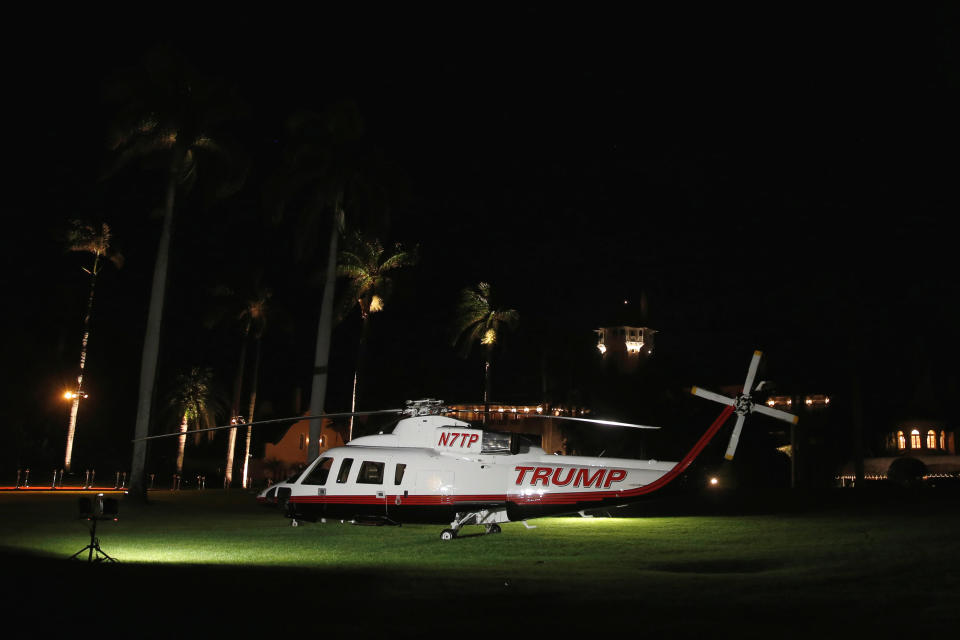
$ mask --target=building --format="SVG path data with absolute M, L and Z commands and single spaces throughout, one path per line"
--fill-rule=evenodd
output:
M 483 403 L 453 405 L 449 407 L 457 418 L 471 423 L 481 428 L 497 431 L 516 433 L 526 437 L 546 452 L 567 455 L 567 449 L 565 440 L 560 429 L 560 421 L 550 420 L 548 416 L 574 416 L 587 414 L 587 409 L 539 404 L 516 404 L 490 403 L 490 413 L 484 423 Z
M 938 479 L 951 478 L 960 478 L 960 457 L 956 452 L 957 430 L 949 428 L 945 422 L 925 419 L 910 419 L 901 422 L 885 435 L 883 455 L 864 459 L 864 480 L 888 480 L 903 484 L 923 482 L 935 484 Z M 836 479 L 841 486 L 852 486 L 856 479 L 853 462 L 848 462 L 843 468 Z
M 601 328 L 594 330 L 598 337 L 597 349 L 600 353 L 604 363 L 610 363 L 620 371 L 626 373 L 633 371 L 643 362 L 653 356 L 655 330 L 645 327 L 638 327 L 622 325 Z
M 305 468 L 308 460 L 310 420 L 304 419 L 293 424 L 276 444 L 266 442 L 264 458 L 253 461 L 251 467 L 251 477 L 255 485 L 281 481 Z M 344 431 L 341 425 L 335 425 L 331 419 L 323 419 L 321 427 L 320 453 L 344 444 Z

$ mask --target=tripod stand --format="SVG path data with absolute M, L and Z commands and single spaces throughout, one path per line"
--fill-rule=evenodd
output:
M 100 562 L 105 559 L 111 562 L 119 562 L 110 556 L 100 548 L 99 540 L 96 536 L 96 529 L 98 520 L 103 519 L 108 519 L 115 520 L 115 517 L 103 518 L 96 516 L 89 516 L 88 520 L 92 523 L 90 527 L 90 543 L 70 557 L 71 560 L 81 555 L 84 551 L 88 551 L 88 562 Z

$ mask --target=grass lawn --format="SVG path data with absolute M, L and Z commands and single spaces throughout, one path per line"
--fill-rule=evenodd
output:
M 4 564 L 0 599 L 13 615 L 36 620 L 44 629 L 67 632 L 99 610 L 117 631 L 142 637 L 163 637 L 218 627 L 231 632 L 303 633 L 332 631 L 410 636 L 434 633 L 447 637 L 579 632 L 691 637 L 744 634 L 748 637 L 796 637 L 821 636 L 890 637 L 927 630 L 956 634 L 960 619 L 960 495 L 901 494 L 889 502 L 851 500 L 852 493 L 775 512 L 729 515 L 682 515 L 629 518 L 550 518 L 533 521 L 537 528 L 527 530 L 522 523 L 505 524 L 502 534 L 440 541 L 441 526 L 368 527 L 334 523 L 293 526 L 276 511 L 256 505 L 252 495 L 239 491 L 154 492 L 148 505 L 122 503 L 119 523 L 102 522 L 98 529 L 102 549 L 121 562 L 117 564 L 66 561 L 90 540 L 85 524 L 76 518 L 76 494 L 40 495 L 0 494 L 0 559 Z

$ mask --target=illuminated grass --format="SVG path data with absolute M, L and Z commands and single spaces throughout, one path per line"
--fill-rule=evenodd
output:
M 645 630 L 715 630 L 718 625 L 739 625 L 789 636 L 816 628 L 814 619 L 829 620 L 837 629 L 873 628 L 885 632 L 901 628 L 935 628 L 958 621 L 960 549 L 956 545 L 960 524 L 956 502 L 909 509 L 833 509 L 790 515 L 617 518 L 552 518 L 533 521 L 537 528 L 528 530 L 520 523 L 505 524 L 501 535 L 467 537 L 447 543 L 439 539 L 440 526 L 365 527 L 336 523 L 293 526 L 275 510 L 257 506 L 249 494 L 209 491 L 205 493 L 156 493 L 148 506 L 122 504 L 119 523 L 101 523 L 98 533 L 104 550 L 123 564 L 97 567 L 97 581 L 131 580 L 161 592 L 171 583 L 201 587 L 210 598 L 245 601 L 268 585 L 281 585 L 283 606 L 311 608 L 321 593 L 325 607 L 350 607 L 369 600 L 403 605 L 404 617 L 391 620 L 402 629 L 440 628 L 459 619 L 455 608 L 437 613 L 438 603 L 473 602 L 506 613 L 521 603 L 535 611 L 537 623 L 553 629 L 580 628 L 602 611 L 604 624 L 630 626 L 643 617 Z M 51 571 L 63 582 L 91 579 L 86 563 L 64 561 L 89 541 L 87 529 L 76 518 L 76 497 L 0 495 L 0 545 L 19 582 L 34 580 L 18 557 L 44 560 L 47 575 L 35 579 L 37 589 L 42 591 Z M 573 616 L 586 607 L 594 617 Z

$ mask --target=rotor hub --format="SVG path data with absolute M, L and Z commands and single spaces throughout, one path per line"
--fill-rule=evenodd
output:
M 408 400 L 402 414 L 411 416 L 438 415 L 448 412 L 442 400 L 430 399 L 422 399 L 420 400 Z
M 751 396 L 746 394 L 740 394 L 736 396 L 734 406 L 735 412 L 739 415 L 746 415 L 750 413 L 752 405 Z

